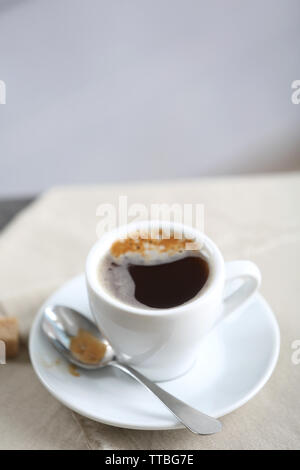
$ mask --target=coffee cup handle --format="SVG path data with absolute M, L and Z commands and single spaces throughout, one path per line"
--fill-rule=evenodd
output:
M 229 316 L 239 307 L 246 303 L 259 288 L 261 281 L 261 274 L 259 269 L 253 262 L 246 260 L 241 260 L 237 261 L 225 262 L 225 280 L 226 284 L 237 280 L 241 280 L 239 287 L 223 299 L 223 311 L 220 320 L 221 321 Z

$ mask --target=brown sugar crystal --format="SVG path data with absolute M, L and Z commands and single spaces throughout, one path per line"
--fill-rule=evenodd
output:
M 70 374 L 75 377 L 80 377 L 80 375 L 76 368 L 74 364 L 69 364 L 68 369 Z
M 185 238 L 178 238 L 173 232 L 168 238 L 164 238 L 162 230 L 159 230 L 157 239 L 149 236 L 144 237 L 138 232 L 131 235 L 134 235 L 125 239 L 121 239 L 114 242 L 111 247 L 111 253 L 114 257 L 118 257 L 125 254 L 129 252 L 134 253 L 138 253 L 143 256 L 144 256 L 146 252 L 150 250 L 154 250 L 158 251 L 162 253 L 169 252 L 170 254 L 185 250 L 186 244 L 191 243 L 195 240 L 191 239 Z
M 87 331 L 79 328 L 78 334 L 71 339 L 70 348 L 73 355 L 79 360 L 84 363 L 89 364 L 95 364 L 99 363 L 104 356 L 106 351 L 106 345 L 99 340 L 93 335 Z
M 18 353 L 19 349 L 19 336 L 18 323 L 16 318 L 10 317 L 0 317 L 0 341 L 3 341 L 5 344 L 5 354 L 6 358 L 11 358 L 15 357 Z

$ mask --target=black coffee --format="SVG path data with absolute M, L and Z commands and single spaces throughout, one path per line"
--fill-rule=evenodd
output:
M 209 273 L 209 267 L 207 261 L 197 254 L 194 255 L 190 252 L 177 255 L 176 259 L 169 262 L 162 262 L 157 264 L 144 262 L 137 264 L 133 262 L 130 256 L 126 256 L 117 262 L 109 255 L 102 265 L 100 279 L 111 294 L 120 300 L 131 305 L 154 308 L 171 308 L 184 304 L 197 296 L 207 281 Z
M 178 306 L 190 300 L 197 295 L 206 282 L 208 275 L 208 264 L 203 258 L 188 256 L 168 263 L 153 265 L 139 265 L 129 264 L 128 269 L 135 285 L 135 298 L 141 303 L 147 306 L 157 308 L 169 308 Z

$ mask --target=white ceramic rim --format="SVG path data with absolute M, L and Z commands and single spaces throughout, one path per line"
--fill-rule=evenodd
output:
M 167 316 L 182 313 L 194 306 L 202 303 L 214 293 L 214 287 L 224 280 L 224 260 L 220 251 L 213 241 L 203 233 L 192 227 L 180 223 L 156 220 L 147 220 L 135 222 L 121 226 L 104 234 L 92 247 L 88 255 L 86 263 L 86 280 L 88 284 L 97 295 L 113 307 L 123 310 L 127 313 L 149 316 Z M 183 304 L 176 307 L 165 309 L 154 309 L 138 307 L 127 304 L 110 295 L 108 291 L 102 287 L 99 281 L 99 265 L 101 260 L 111 247 L 112 243 L 126 233 L 131 233 L 139 229 L 144 229 L 149 227 L 162 228 L 167 227 L 174 230 L 183 231 L 186 237 L 192 237 L 201 242 L 210 253 L 209 266 L 209 277 L 201 291 L 195 298 Z

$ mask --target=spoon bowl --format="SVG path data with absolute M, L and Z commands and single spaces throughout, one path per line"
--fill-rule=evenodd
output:
M 44 312 L 41 326 L 43 331 L 55 348 L 70 362 L 78 367 L 90 370 L 94 370 L 108 365 L 116 359 L 114 351 L 109 343 L 102 333 L 93 322 L 78 312 L 69 307 L 58 305 L 53 306 L 47 306 L 44 310 Z M 106 347 L 105 353 L 101 360 L 95 364 L 91 364 L 81 361 L 73 355 L 70 348 L 72 337 L 76 337 L 80 329 L 87 331 L 103 343 Z

